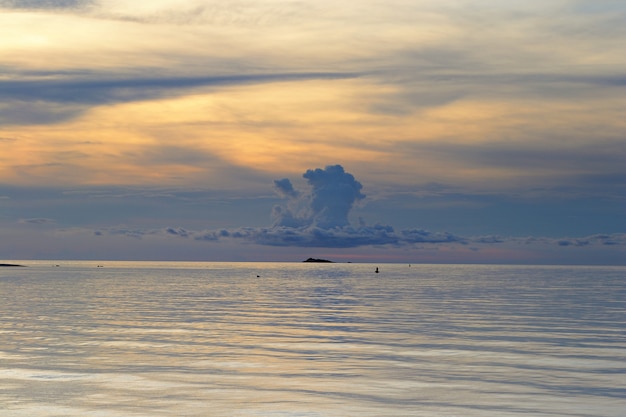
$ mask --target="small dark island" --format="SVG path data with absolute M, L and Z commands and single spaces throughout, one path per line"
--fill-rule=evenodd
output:
M 4 263 L 0 263 L 0 267 L 24 267 L 24 265 L 12 264 Z
M 309 263 L 334 263 L 334 262 L 329 260 L 323 259 L 313 258 L 309 258 L 302 262 Z

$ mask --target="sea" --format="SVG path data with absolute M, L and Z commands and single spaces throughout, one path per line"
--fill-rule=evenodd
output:
M 0 417 L 63 416 L 125 417 L 192 416 L 346 417 L 391 416 L 471 416 L 622 417 L 626 415 L 626 267 L 381 264 L 347 263 L 215 263 L 72 261 L 16 261 L 26 266 L 0 268 Z

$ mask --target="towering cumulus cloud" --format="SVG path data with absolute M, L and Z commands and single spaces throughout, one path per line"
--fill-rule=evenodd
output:
M 325 170 L 320 169 L 308 170 L 303 176 L 312 187 L 311 206 L 314 226 L 324 229 L 339 227 L 349 226 L 348 215 L 353 206 L 356 201 L 363 199 L 366 196 L 360 192 L 362 185 L 355 179 L 353 175 L 346 173 L 341 165 L 335 165 L 333 166 L 327 166 Z
M 313 227 L 326 230 L 336 228 L 343 228 L 350 225 L 348 217 L 354 203 L 366 197 L 361 192 L 362 187 L 361 183 L 355 180 L 354 176 L 346 172 L 341 165 L 334 165 L 321 169 L 307 170 L 303 175 L 311 187 L 311 193 L 303 195 L 294 189 L 289 179 L 278 180 L 274 181 L 275 188 L 280 195 L 289 199 L 288 207 L 278 206 L 274 208 L 275 226 L 294 227 Z
M 362 184 L 358 181 L 340 165 L 332 165 L 325 168 L 309 169 L 303 175 L 310 187 L 309 191 L 297 191 L 288 178 L 273 181 L 275 190 L 281 197 L 286 198 L 286 203 L 273 208 L 274 224 L 269 228 L 252 228 L 246 227 L 235 230 L 206 231 L 199 234 L 185 231 L 185 235 L 191 235 L 198 240 L 213 241 L 227 238 L 248 240 L 260 245 L 340 248 L 373 245 L 405 245 L 429 243 L 463 243 L 464 239 L 448 233 L 434 233 L 423 230 L 408 230 L 396 233 L 392 226 L 380 225 L 367 226 L 362 220 L 357 228 L 350 224 L 349 215 L 355 204 L 367 197 L 361 192 Z M 169 234 L 182 235 L 173 229 L 168 229 Z

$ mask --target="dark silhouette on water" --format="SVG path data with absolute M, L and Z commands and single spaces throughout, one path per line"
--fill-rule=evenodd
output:
M 380 268 L 376 267 L 375 273 L 379 273 L 379 269 Z
M 12 264 L 4 263 L 0 263 L 0 267 L 24 267 L 24 265 Z
M 333 263 L 333 261 L 322 259 L 313 258 L 309 258 L 306 260 L 302 262 L 311 263 Z

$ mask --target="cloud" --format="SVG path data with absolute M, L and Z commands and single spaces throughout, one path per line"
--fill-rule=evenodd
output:
M 116 227 L 115 228 L 111 228 L 107 230 L 110 235 L 118 235 L 130 237 L 137 239 L 141 239 L 145 236 L 162 234 L 162 230 L 148 230 L 136 228 Z M 100 229 L 99 232 L 103 232 Z
M 366 198 L 362 191 L 362 184 L 351 174 L 346 172 L 341 165 L 331 165 L 323 169 L 319 168 L 307 170 L 303 175 L 310 187 L 308 191 L 296 190 L 290 180 L 286 178 L 274 181 L 275 191 L 286 200 L 286 204 L 274 206 L 272 214 L 275 220 L 273 226 L 268 228 L 245 227 L 229 230 L 192 231 L 180 228 L 171 227 L 164 230 L 167 235 L 186 238 L 190 237 L 199 241 L 216 241 L 225 239 L 242 240 L 266 246 L 321 247 L 340 248 L 373 245 L 396 245 L 408 242 L 451 241 L 450 236 L 444 236 L 422 231 L 413 231 L 400 235 L 396 234 L 391 226 L 378 225 L 370 226 L 363 224 L 356 228 L 349 223 L 349 215 L 355 203 Z M 115 230 L 114 233 L 121 233 L 136 237 L 138 231 Z
M 43 9 L 47 10 L 62 9 L 75 9 L 93 5 L 95 2 L 92 0 L 0 0 L 0 8 L 27 9 Z
M 430 248 L 435 250 L 457 248 L 465 250 L 479 251 L 497 247 L 516 250 L 558 250 L 572 253 L 580 248 L 620 251 L 626 244 L 626 234 L 612 233 L 583 235 L 579 237 L 567 237 L 554 233 L 552 237 L 529 237 L 490 235 L 461 235 L 444 231 L 432 231 L 421 228 L 410 228 L 398 229 L 386 224 L 369 224 L 361 218 L 355 225 L 349 222 L 355 204 L 366 201 L 362 183 L 340 165 L 332 165 L 325 168 L 309 169 L 303 174 L 307 187 L 295 187 L 291 180 L 285 178 L 272 182 L 275 189 L 284 200 L 283 204 L 275 205 L 273 209 L 274 223 L 268 227 L 245 227 L 201 230 L 194 221 L 181 225 L 162 227 L 157 225 L 170 224 L 172 217 L 160 218 L 155 210 L 154 199 L 169 200 L 178 206 L 200 203 L 205 210 L 218 198 L 211 192 L 168 190 L 155 190 L 145 191 L 128 189 L 76 190 L 50 194 L 59 201 L 88 197 L 84 212 L 104 204 L 111 208 L 112 219 L 129 219 L 128 211 L 115 209 L 114 200 L 132 201 L 134 207 L 142 207 L 151 214 L 143 222 L 151 221 L 155 228 L 145 228 L 121 225 L 116 227 L 91 229 L 91 236 L 129 237 L 143 241 L 166 240 L 176 238 L 189 243 L 198 242 L 229 244 L 243 243 L 268 247 L 297 248 L 362 248 L 366 247 L 419 249 Z M 20 200 L 31 201 L 26 190 L 7 188 L 4 194 L 8 197 L 7 202 Z M 18 223 L 39 226 L 52 225 L 57 222 L 50 218 L 26 217 Z M 427 186 L 429 192 L 448 192 L 447 188 L 437 184 Z M 65 223 L 69 221 L 64 209 L 54 214 Z M 136 206 L 143 199 L 149 199 L 145 206 Z M 36 190 L 39 199 L 43 190 Z M 22 210 L 21 205 L 14 208 Z M 267 210 L 271 207 L 268 201 Z M 413 220 L 419 222 L 419 217 Z
M 626 246 L 626 234 L 622 233 L 614 233 L 612 234 L 596 234 L 584 237 L 571 237 L 552 239 L 539 238 L 539 239 L 552 245 L 557 245 L 563 247 L 574 247 L 597 246 Z M 535 237 L 534 241 L 537 241 Z
M 0 101 L 0 124 L 5 125 L 41 125 L 52 124 L 72 118 L 82 114 L 85 110 L 84 106 L 73 104 L 68 105 L 49 102 L 39 101 L 28 102 L 24 101 L 9 101 L 2 103 Z
M 589 247 L 618 246 L 626 246 L 626 233 L 610 233 L 608 234 L 596 234 L 580 237 L 558 237 L 554 238 L 537 236 L 525 237 L 484 236 L 473 237 L 467 238 L 467 243 L 472 244 L 497 245 L 512 245 L 525 246 L 548 247 L 574 248 Z
M 361 192 L 362 186 L 360 182 L 356 181 L 353 175 L 345 172 L 344 168 L 340 165 L 332 165 L 322 169 L 307 170 L 303 176 L 311 187 L 310 193 L 302 194 L 294 189 L 289 179 L 283 179 L 274 181 L 275 188 L 280 195 L 290 200 L 288 206 L 274 206 L 273 214 L 275 219 L 274 227 L 301 227 L 325 230 L 348 227 L 350 223 L 348 217 L 353 205 L 366 197 Z
M 272 216 L 274 219 L 274 227 L 278 228 L 283 227 L 292 228 L 305 227 L 310 225 L 311 221 L 303 216 L 299 217 L 293 212 L 298 210 L 301 203 L 298 199 L 301 195 L 299 191 L 295 190 L 290 180 L 286 178 L 274 181 L 274 187 L 276 192 L 282 197 L 288 200 L 287 206 L 281 205 L 274 206 L 272 210 Z
M 350 224 L 349 216 L 354 205 L 367 197 L 361 191 L 364 186 L 351 174 L 346 172 L 341 165 L 330 165 L 325 168 L 309 169 L 302 175 L 310 187 L 308 192 L 296 190 L 290 180 L 286 178 L 274 181 L 274 187 L 280 196 L 287 200 L 286 205 L 278 205 L 273 208 L 274 224 L 268 228 L 257 228 L 247 227 L 230 230 L 195 232 L 185 231 L 185 236 L 193 236 L 196 240 L 215 241 L 222 239 L 242 239 L 259 245 L 272 246 L 350 248 L 365 246 L 390 245 L 401 246 L 428 243 L 464 243 L 466 239 L 447 233 L 436 233 L 418 229 L 406 230 L 398 233 L 389 225 L 367 225 L 363 220 L 357 228 Z M 169 234 L 181 235 L 173 229 L 167 229 Z
M 372 246 L 412 247 L 462 245 L 477 251 L 482 248 L 495 246 L 548 248 L 553 247 L 567 248 L 619 246 L 626 246 L 626 234 L 599 234 L 576 238 L 572 237 L 557 238 L 533 237 L 480 236 L 470 237 L 459 236 L 448 232 L 434 232 L 418 229 L 396 231 L 389 225 L 375 225 L 356 228 L 349 227 L 330 229 L 277 226 L 269 228 L 240 228 L 231 230 L 201 231 L 186 231 L 182 233 L 173 228 L 164 229 L 166 234 L 185 238 L 190 237 L 197 241 L 243 240 L 257 245 L 278 247 L 325 248 L 354 248 Z M 159 234 L 158 230 L 144 233 L 145 234 Z M 128 236 L 136 237 L 133 233 Z
M 223 231 L 219 234 L 212 232 L 203 234 L 198 240 L 215 240 L 226 237 L 234 239 L 243 239 L 252 243 L 266 246 L 291 247 L 315 247 L 338 248 L 350 248 L 363 246 L 396 244 L 400 243 L 398 237 L 389 226 L 380 226 L 364 227 L 356 229 L 350 227 L 327 229 L 316 227 L 295 227 L 278 226 L 270 228 L 242 228 L 231 231 Z
M 56 78 L 51 76 L 44 79 L 12 79 L 0 80 L 0 89 L 4 100 L 42 101 L 60 103 L 103 104 L 115 102 L 125 102 L 183 94 L 190 89 L 211 86 L 216 87 L 233 85 L 266 83 L 305 80 L 328 79 L 341 79 L 359 77 L 358 73 L 330 72 L 273 73 L 253 74 L 240 74 L 186 77 L 146 76 L 145 70 L 143 74 L 139 74 L 135 77 L 118 77 L 113 74 L 89 74 L 89 76 L 67 78 L 62 74 Z
M 283 197 L 293 198 L 297 198 L 299 194 L 294 188 L 290 180 L 286 178 L 274 181 L 275 188 L 278 193 Z
M 299 23 L 316 11 L 315 5 L 298 2 L 273 2 L 266 4 L 262 2 L 237 1 L 233 0 L 227 2 L 179 1 L 133 2 L 122 2 L 102 8 L 94 14 L 102 18 L 153 24 L 169 24 L 184 25 L 207 24 L 214 26 L 224 26 L 235 27 L 240 26 L 263 27 L 273 27 Z
M 95 73 L 78 76 L 71 74 L 51 74 L 42 78 L 24 78 L 16 77 L 0 80 L 0 90 L 2 97 L 0 104 L 0 123 L 5 124 L 41 124 L 54 123 L 76 117 L 92 106 L 183 96 L 193 89 L 208 87 L 218 88 L 227 86 L 296 81 L 345 79 L 359 77 L 358 73 L 336 72 L 312 72 L 245 74 L 234 74 L 228 75 L 163 77 L 146 75 L 151 70 L 147 69 L 135 77 Z
M 380 246 L 409 247 L 418 245 L 472 245 L 473 251 L 485 246 L 502 245 L 514 245 L 521 246 L 530 245 L 568 247 L 626 245 L 626 234 L 599 234 L 581 238 L 536 238 L 504 237 L 495 235 L 466 237 L 447 232 L 435 232 L 416 228 L 397 231 L 390 225 L 367 225 L 363 220 L 357 228 L 350 224 L 349 215 L 354 205 L 367 197 L 361 192 L 362 184 L 351 174 L 346 172 L 341 165 L 332 165 L 325 168 L 309 169 L 303 175 L 311 189 L 307 192 L 296 190 L 290 180 L 286 178 L 274 181 L 274 187 L 280 196 L 287 200 L 286 205 L 278 205 L 273 208 L 274 223 L 272 227 L 264 228 L 245 227 L 232 230 L 206 231 L 193 231 L 171 228 L 167 229 L 168 234 L 183 237 L 191 237 L 200 241 L 216 241 L 224 239 L 244 240 L 258 245 L 282 247 L 302 247 L 353 248 L 365 246 Z
M 185 238 L 189 236 L 189 232 L 186 230 L 182 228 L 166 228 L 166 233 L 167 233 L 171 235 L 182 237 L 186 237 Z
M 411 230 L 404 230 L 400 232 L 401 237 L 400 242 L 412 244 L 417 243 L 465 243 L 467 239 L 457 236 L 447 232 L 439 233 L 418 229 L 413 229 Z
M 55 224 L 56 220 L 51 219 L 47 218 L 30 218 L 26 219 L 20 219 L 19 222 L 21 224 L 42 225 L 51 224 Z
M 344 168 L 340 165 L 332 165 L 322 169 L 307 170 L 303 175 L 312 189 L 306 195 L 295 190 L 289 179 L 274 180 L 274 185 L 277 192 L 282 196 L 288 199 L 287 205 L 275 206 L 273 210 L 274 227 L 301 228 L 308 228 L 325 230 L 348 227 L 350 223 L 348 218 L 350 211 L 355 203 L 365 198 L 365 195 L 361 193 L 362 186 L 360 182 L 356 181 L 353 175 L 345 172 Z
M 328 229 L 349 226 L 348 215 L 355 202 L 365 198 L 365 195 L 361 193 L 362 184 L 355 180 L 353 175 L 346 173 L 341 165 L 336 165 L 332 166 L 328 166 L 323 170 L 319 168 L 314 170 L 308 170 L 303 176 L 312 187 L 311 203 L 310 207 L 312 212 L 312 216 L 313 224 L 322 229 Z

